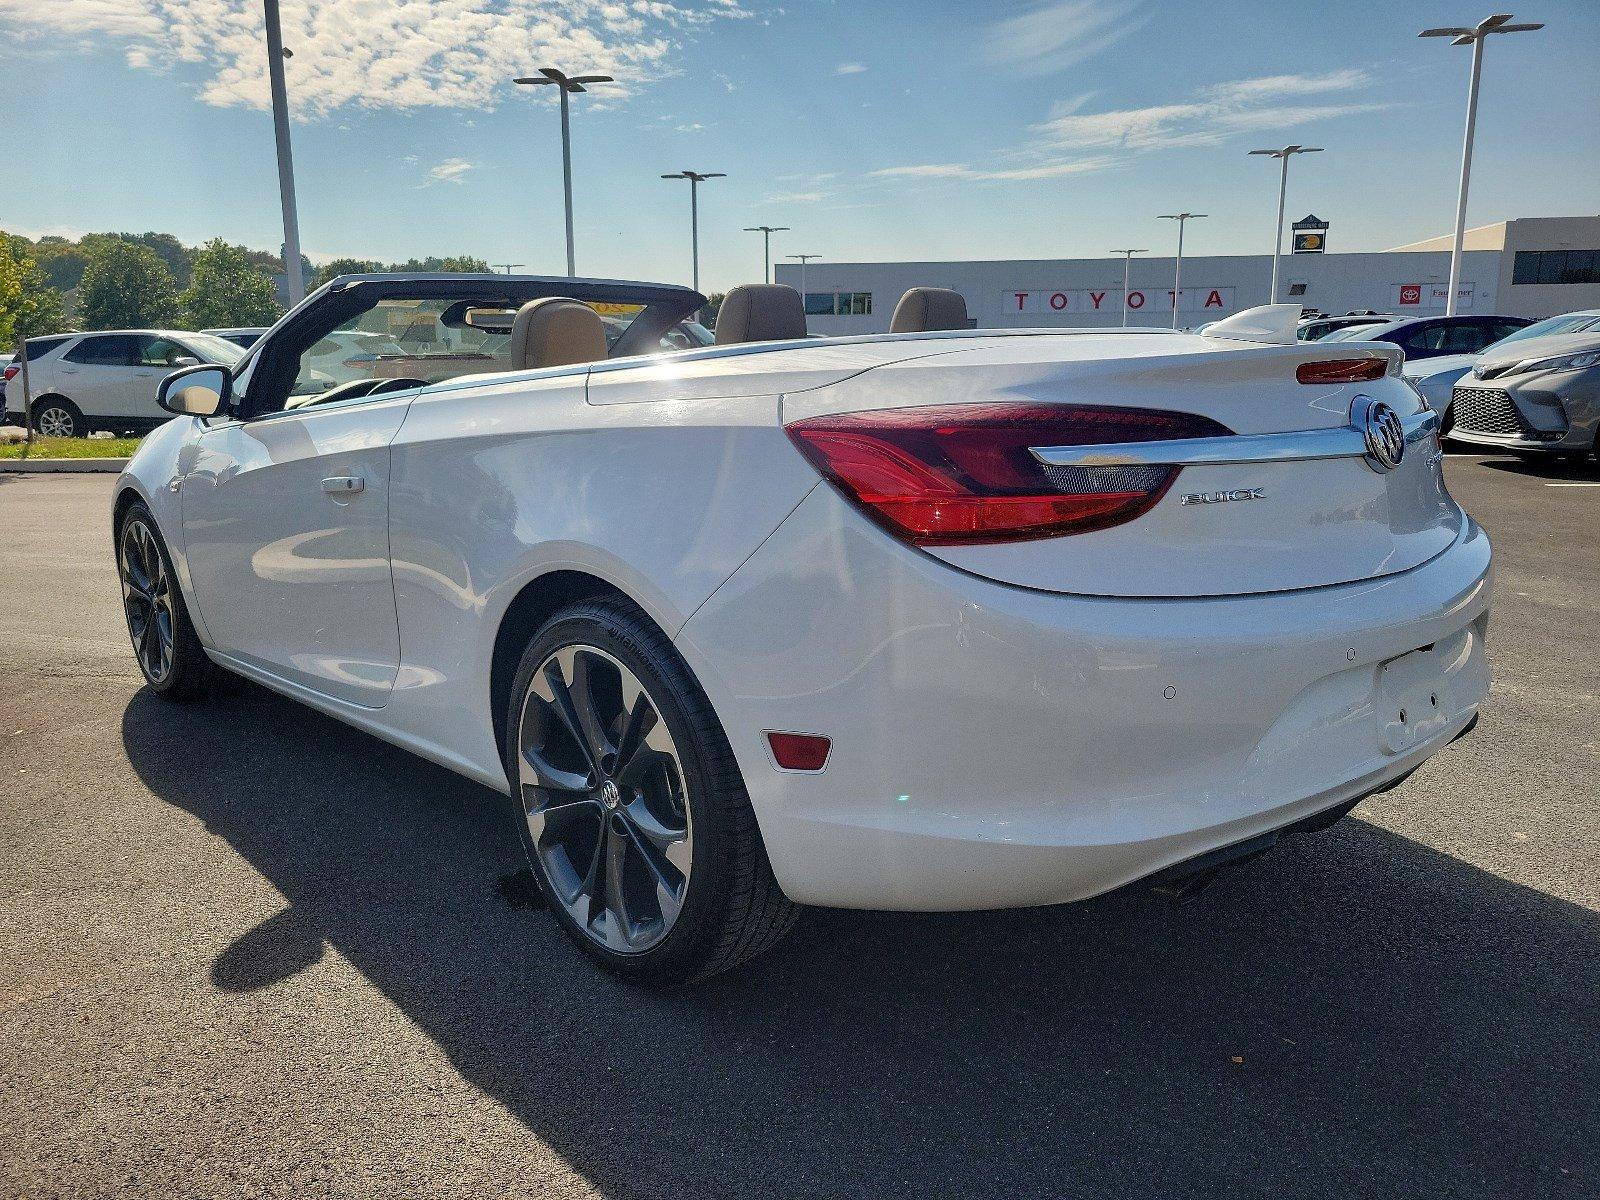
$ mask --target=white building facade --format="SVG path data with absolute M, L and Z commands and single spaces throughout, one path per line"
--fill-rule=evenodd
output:
M 978 327 L 1169 325 L 1173 322 L 1174 258 L 1135 255 L 1125 297 L 1122 258 L 945 262 L 809 263 L 805 273 L 810 332 L 822 335 L 886 331 L 896 302 L 906 289 L 917 286 L 951 287 L 965 297 L 969 316 Z M 1600 217 L 1525 219 L 1471 230 L 1466 243 L 1457 312 L 1538 317 L 1600 305 Z M 1448 238 L 1441 249 L 1436 241 L 1384 252 L 1286 254 L 1282 261 L 1279 300 L 1332 314 L 1369 310 L 1400 315 L 1439 315 L 1445 312 L 1449 273 Z M 1271 256 L 1184 256 L 1181 293 L 1177 297 L 1177 325 L 1189 328 L 1270 301 Z M 776 281 L 799 288 L 801 267 L 784 263 L 776 268 Z

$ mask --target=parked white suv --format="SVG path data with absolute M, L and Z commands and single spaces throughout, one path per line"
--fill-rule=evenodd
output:
M 233 343 L 209 334 L 159 330 L 124 330 L 30 339 L 28 369 L 33 399 L 34 429 L 47 436 L 83 436 L 96 429 L 145 432 L 170 418 L 156 404 L 156 389 L 164 375 L 177 368 L 204 363 L 232 366 L 245 352 Z M 21 425 L 24 405 L 20 368 L 14 363 L 5 369 L 5 407 L 7 418 Z

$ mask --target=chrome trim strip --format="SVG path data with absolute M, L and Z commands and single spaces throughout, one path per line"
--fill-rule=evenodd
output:
M 1327 429 L 1291 431 L 1279 433 L 1093 445 L 1029 448 L 1036 459 L 1045 465 L 1091 467 L 1142 465 L 1192 466 L 1285 462 L 1367 457 L 1368 452 L 1363 431 L 1349 425 Z M 1428 437 L 1438 426 L 1438 415 L 1426 409 L 1402 420 L 1407 446 Z

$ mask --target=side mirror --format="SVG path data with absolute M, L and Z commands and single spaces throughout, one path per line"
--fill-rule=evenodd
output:
M 157 392 L 157 403 L 164 409 L 175 414 L 208 417 L 226 411 L 231 395 L 231 374 L 226 368 L 209 365 L 193 365 L 173 372 L 162 379 Z
M 200 365 L 200 360 L 192 356 L 178 356 L 173 359 L 170 365 L 177 368 L 187 367 Z

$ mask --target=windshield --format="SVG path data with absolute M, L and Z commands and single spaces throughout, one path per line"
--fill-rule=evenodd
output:
M 191 348 L 197 351 L 206 362 L 227 366 L 231 366 L 244 356 L 244 349 L 232 342 L 210 334 L 197 333 L 184 335 L 184 342 Z
M 1583 331 L 1600 327 L 1600 314 L 1592 313 L 1557 315 L 1522 328 L 1487 347 L 1485 351 L 1497 349 L 1508 344 L 1527 339 Z

